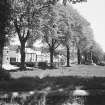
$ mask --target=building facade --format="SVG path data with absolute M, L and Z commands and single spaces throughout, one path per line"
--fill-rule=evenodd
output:
M 21 61 L 21 57 L 20 50 L 19 46 L 6 46 L 5 48 L 4 46 L 3 57 L 3 64 L 7 63 L 5 64 L 7 64 L 11 62 L 20 62 Z M 38 49 L 34 50 L 30 48 L 25 48 L 25 62 L 38 62 L 42 61 L 45 62 L 43 61 L 49 62 L 49 54 L 47 53 L 43 53 L 42 54 L 41 49 Z

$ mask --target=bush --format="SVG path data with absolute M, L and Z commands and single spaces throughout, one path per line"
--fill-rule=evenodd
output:
M 34 67 L 35 66 L 35 62 L 26 62 L 26 66 L 30 67 Z
M 20 67 L 21 63 L 19 62 L 10 62 L 11 65 L 15 65 Z
M 25 62 L 26 66 L 29 67 L 34 67 L 35 66 L 35 62 Z M 9 64 L 19 66 L 20 68 L 21 63 L 19 62 L 12 62 Z
M 42 69 L 46 69 L 48 67 L 47 62 L 39 62 L 38 64 L 38 68 Z
M 100 62 L 96 65 L 102 66 L 105 66 L 105 62 Z
M 10 80 L 11 78 L 11 77 L 9 72 L 4 70 L 0 70 L 0 80 Z
M 60 65 L 56 62 L 54 62 L 52 66 L 51 66 L 50 62 L 47 67 L 49 69 L 57 69 L 59 66 Z

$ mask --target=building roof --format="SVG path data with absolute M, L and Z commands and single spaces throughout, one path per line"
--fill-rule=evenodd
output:
M 8 46 L 5 46 L 4 49 L 7 49 L 12 51 L 16 51 L 21 48 L 19 47 L 21 46 L 16 45 L 12 45 Z
M 36 53 L 36 51 L 30 48 L 25 48 L 25 52 L 28 53 Z

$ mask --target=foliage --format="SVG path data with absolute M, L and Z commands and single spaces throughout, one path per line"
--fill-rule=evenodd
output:
M 102 49 L 98 43 L 94 41 L 92 46 L 90 50 L 91 51 L 92 51 L 93 56 L 92 54 L 94 62 L 97 64 L 101 62 L 102 60 L 103 62 L 103 57 L 104 53 Z
M 30 67 L 35 67 L 35 62 L 25 62 L 25 66 Z M 19 62 L 10 62 L 11 65 L 14 65 L 20 67 L 21 65 L 21 63 Z
M 43 34 L 43 42 L 46 43 L 47 43 L 49 49 L 50 55 L 50 63 L 52 67 L 53 65 L 53 59 L 54 51 L 60 44 L 58 40 L 58 36 L 57 31 L 58 31 L 57 26 L 58 19 L 59 17 L 56 11 L 57 11 L 57 9 L 55 5 L 54 6 L 51 4 L 50 3 L 46 8 L 45 6 L 43 10 L 42 11 L 42 25 L 41 29 Z
M 104 60 L 103 55 L 104 57 L 104 53 L 101 47 L 97 42 L 93 40 L 91 43 L 91 46 L 90 46 L 86 49 L 82 51 L 82 55 L 83 54 L 85 58 L 85 63 L 88 59 L 90 63 L 90 58 L 92 61 L 92 62 L 100 65 L 104 65 L 103 60 Z
M 12 3 L 13 7 L 13 11 L 12 18 L 13 24 L 15 27 L 17 34 L 18 32 L 19 39 L 20 41 L 24 40 L 22 41 L 27 41 L 27 38 L 30 38 L 35 40 L 35 38 L 36 40 L 39 33 L 38 28 L 39 30 L 40 25 L 40 21 L 39 19 L 40 15 L 40 11 L 38 10 L 38 6 L 37 6 L 35 1 L 33 0 L 28 1 L 30 0 L 25 0 L 21 1 L 17 0 Z
M 63 5 L 67 5 L 67 2 L 74 4 L 84 2 L 88 1 L 86 0 L 61 0 L 63 1 L 59 0 L 43 0 L 44 1 L 50 3 L 54 5 L 59 2 L 62 2 Z M 41 1 L 42 1 L 42 0 L 38 0 Z
M 38 62 L 38 67 L 41 69 L 46 69 L 48 67 L 47 62 Z
M 35 0 L 27 1 L 29 0 L 23 1 L 16 0 L 16 1 L 13 0 L 13 21 L 12 23 L 15 27 L 15 29 L 19 37 L 19 38 L 21 45 L 21 61 L 23 66 L 24 66 L 25 56 L 25 51 L 24 53 L 26 43 L 30 46 L 32 46 L 36 39 L 38 39 L 40 36 L 43 37 L 43 42 L 48 44 L 49 49 L 50 53 L 50 61 L 52 66 L 53 60 L 53 56 L 56 48 L 61 44 L 60 41 L 62 41 L 62 44 L 65 45 L 68 49 L 69 52 L 69 47 L 71 46 L 71 42 L 75 42 L 73 43 L 78 47 L 76 48 L 82 49 L 86 46 L 89 45 L 89 37 L 85 36 L 83 32 L 84 29 L 82 28 L 88 29 L 86 28 L 89 24 L 89 22 L 85 19 L 74 9 L 70 6 L 71 5 L 66 5 L 67 2 L 67 0 L 63 1 L 63 3 L 64 5 L 57 3 L 60 0 Z M 70 54 L 68 52 L 67 56 L 68 54 L 67 58 L 68 58 Z M 63 6 L 65 5 L 67 6 Z
M 10 80 L 11 78 L 11 77 L 8 71 L 2 70 L 0 70 L 0 81 L 3 80 Z
M 70 46 L 71 47 L 73 47 L 73 44 L 76 48 L 77 46 L 78 52 L 78 61 L 80 58 L 80 53 L 84 50 L 88 49 L 90 47 L 93 40 L 93 33 L 91 28 L 90 27 L 90 23 L 77 12 L 79 11 L 76 11 L 76 10 L 71 7 L 73 6 L 66 5 L 66 7 L 62 5 L 58 5 L 59 7 L 58 11 L 59 11 L 60 18 L 59 22 L 60 20 L 60 25 L 58 22 L 58 30 L 60 31 L 58 31 L 60 35 L 59 37 L 61 40 L 61 45 L 62 43 L 64 47 L 65 46 L 67 50 L 67 60 L 69 60 L 70 51 L 69 53 Z
M 70 65 L 70 49 L 72 42 L 72 34 L 71 25 L 74 23 L 73 18 L 71 13 L 74 11 L 71 12 L 71 9 L 68 8 L 62 5 L 58 5 L 59 9 L 57 10 L 59 10 L 60 20 L 59 18 L 58 29 L 60 31 L 58 31 L 60 35 L 59 36 L 60 41 L 62 45 L 66 48 L 66 51 L 67 55 L 66 53 L 67 63 L 67 67 L 71 66 Z
M 11 26 L 12 24 L 14 28 L 15 26 L 14 32 L 17 33 L 21 46 L 20 52 L 21 54 L 21 69 L 24 69 L 25 65 L 24 66 L 25 60 L 25 47 L 28 40 L 29 42 L 27 43 L 33 43 L 33 41 L 36 41 L 39 37 L 40 33 L 39 29 L 40 25 L 40 18 L 39 18 L 41 14 L 40 13 L 39 5 L 38 1 L 34 0 L 21 0 L 23 1 L 17 0 L 13 0 L 12 3 L 12 7 L 13 13 L 12 11 Z M 13 33 L 13 30 L 12 31 Z
M 90 47 L 93 40 L 93 36 L 92 29 L 89 27 L 90 23 L 84 18 L 74 9 L 69 5 L 64 6 L 60 4 L 56 4 L 58 5 L 49 5 L 46 10 L 48 11 L 43 14 L 43 16 L 44 22 L 41 23 L 44 23 L 42 29 L 42 33 L 44 33 L 44 41 L 47 42 L 47 43 L 49 47 L 49 51 L 53 50 L 51 49 L 55 50 L 60 44 L 64 45 L 68 49 L 67 56 L 68 54 L 67 59 L 68 59 L 70 54 L 69 49 L 72 44 L 74 44 L 78 49 L 79 53 L 78 53 L 80 57 L 80 50 L 85 50 L 89 48 Z M 53 48 L 50 47 L 54 46 L 53 47 Z M 53 26 L 54 24 L 54 28 Z M 55 47 L 56 45 L 57 47 Z M 54 51 L 53 52 L 54 54 Z
M 73 20 L 73 24 L 71 24 L 72 36 L 72 42 L 75 47 L 77 47 L 77 52 L 78 64 L 82 63 L 81 62 L 81 55 L 82 51 L 83 51 L 89 48 L 90 47 L 93 40 L 93 34 L 91 30 L 92 30 L 90 27 L 90 23 L 84 18 L 75 10 L 71 9 L 73 10 L 71 13 L 72 18 Z
M 80 19 L 79 19 L 81 16 L 80 17 L 78 16 L 79 18 L 78 18 L 78 21 L 75 21 L 76 22 L 76 24 L 74 24 L 71 26 L 71 29 L 72 29 L 72 34 L 73 34 L 73 40 L 72 40 L 75 46 L 76 46 L 77 48 L 83 49 L 84 47 L 86 47 L 86 45 L 90 44 L 88 42 L 94 39 L 92 37 L 93 37 L 93 34 L 91 32 L 87 31 L 89 28 L 88 27 L 89 27 L 89 24 L 88 24 L 87 20 L 79 21 Z M 77 23 L 79 23 L 77 24 Z M 87 31 L 87 32 L 86 31 Z M 91 34 L 90 33 L 91 33 Z M 88 43 L 88 44 L 87 44 Z
M 73 76 L 74 77 L 70 76 L 65 76 L 67 77 L 63 76 L 65 77 L 46 77 L 42 79 L 41 79 L 37 77 L 33 78 L 29 77 L 24 77 L 17 79 L 13 79 L 9 81 L 1 81 L 0 84 L 0 90 L 6 91 L 10 92 L 8 91 L 19 91 L 19 92 L 23 91 L 21 92 L 26 91 L 24 92 L 28 91 L 37 90 L 43 90 L 47 88 L 45 87 L 51 87 L 52 92 L 54 90 L 58 90 L 62 88 L 62 89 L 66 90 L 70 90 L 70 91 L 74 89 L 75 89 L 76 86 L 83 86 L 83 89 L 91 89 L 89 90 L 94 89 L 94 90 L 97 89 L 104 89 L 105 87 L 105 78 L 103 77 L 99 77 L 85 78 Z

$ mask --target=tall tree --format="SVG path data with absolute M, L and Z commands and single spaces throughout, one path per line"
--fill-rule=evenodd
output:
M 77 48 L 77 56 L 78 64 L 81 64 L 81 51 L 86 44 L 87 38 L 87 36 L 86 38 L 82 32 L 82 27 L 80 26 L 75 26 L 73 29 L 74 34 L 73 37 L 73 42 L 74 44 Z
M 91 55 L 91 59 L 93 60 L 93 63 L 99 64 L 103 59 L 104 52 L 103 51 L 100 45 L 95 41 L 93 41 L 93 43 L 88 51 L 89 51 Z
M 33 0 L 21 0 L 23 1 L 17 0 L 13 0 L 15 1 L 12 1 L 13 8 L 12 21 L 11 23 L 13 24 L 15 28 L 15 32 L 16 32 L 19 38 L 20 43 L 21 47 L 20 51 L 21 55 L 21 70 L 24 70 L 25 66 L 25 47 L 27 40 L 32 39 L 34 39 L 34 42 L 38 37 L 39 33 L 40 21 L 39 16 L 40 18 L 40 14 L 38 6 L 39 4 Z
M 69 67 L 69 61 L 70 57 L 69 59 L 70 54 L 69 50 L 70 46 L 71 35 L 70 35 L 72 32 L 76 34 L 75 36 L 74 34 L 74 38 L 76 35 L 76 38 L 75 39 L 78 51 L 77 50 L 78 59 L 78 63 L 80 63 L 80 49 L 79 44 L 82 40 L 86 39 L 85 38 L 84 34 L 82 34 L 83 27 L 89 25 L 89 24 L 86 19 L 85 19 L 81 16 L 80 16 L 78 12 L 70 6 L 68 4 L 66 7 L 62 5 L 58 4 L 59 5 L 49 5 L 49 8 L 47 14 L 46 12 L 44 16 L 45 20 L 44 18 L 45 23 L 44 28 L 46 30 L 42 31 L 45 33 L 46 31 L 46 38 L 47 44 L 51 46 L 49 42 L 51 42 L 56 39 L 56 41 L 57 43 L 54 42 L 53 44 L 57 44 L 59 39 L 59 37 L 63 37 L 63 42 L 65 38 L 65 43 L 67 50 L 67 64 Z M 57 28 L 52 27 L 54 23 L 55 25 L 56 23 Z M 54 35 L 50 32 L 55 32 L 55 34 Z M 60 30 L 58 29 L 60 26 Z M 50 39 L 54 38 L 53 39 L 53 40 Z M 72 28 L 74 29 L 69 29 Z M 51 52 L 50 54 L 52 55 Z M 52 11 L 54 12 L 51 12 Z
M 11 9 L 10 4 L 8 0 L 0 0 L 0 69 L 2 69 L 2 65 L 3 55 L 3 50 L 6 37 L 6 27 L 8 24 L 8 20 L 10 16 L 10 7 Z
M 43 18 L 42 16 L 43 19 L 42 26 L 41 30 L 42 28 L 43 37 L 43 41 L 47 43 L 49 48 L 50 56 L 50 66 L 53 67 L 53 61 L 54 51 L 60 44 L 58 40 L 58 34 L 57 33 L 58 29 L 57 26 L 58 28 L 57 24 L 58 20 L 58 16 L 56 11 L 57 11 L 55 7 L 56 6 L 54 6 L 51 4 L 50 4 L 46 7 L 45 7 L 44 11 L 47 10 L 45 11 L 47 12 L 43 12 Z
M 63 40 L 63 44 L 65 44 L 67 49 L 67 64 L 69 67 L 69 59 L 70 53 L 69 51 L 71 42 L 75 41 L 74 42 L 77 48 L 77 52 L 78 62 L 80 64 L 81 55 L 80 54 L 80 50 L 83 49 L 84 46 L 86 46 L 86 43 L 90 36 L 85 34 L 87 33 L 85 31 L 83 34 L 83 27 L 86 31 L 86 27 L 89 25 L 89 21 L 88 23 L 87 20 L 82 17 L 77 11 L 70 6 L 68 5 L 64 6 L 60 5 L 59 8 L 59 13 L 61 17 L 60 18 L 60 25 L 59 25 L 61 29 L 60 30 L 61 33 L 59 34 L 63 34 L 63 39 L 66 39 L 64 40 Z
M 62 35 L 66 35 L 61 37 L 60 36 L 60 41 L 62 45 L 66 47 L 66 62 L 67 60 L 66 66 L 69 67 L 70 67 L 70 54 L 71 40 L 71 35 L 70 37 L 71 34 L 68 30 L 67 32 Z
M 67 16 L 62 14 L 63 17 L 61 18 L 60 19 L 58 27 L 58 31 L 60 35 L 59 38 L 62 45 L 66 47 L 66 55 L 67 61 L 66 59 L 67 63 L 67 67 L 71 66 L 70 65 L 70 50 L 72 37 L 71 26 L 70 21 L 68 16 L 67 18 Z
M 84 42 L 88 39 L 90 38 L 83 33 L 83 29 L 85 26 L 85 28 L 91 24 L 84 18 L 75 10 L 72 14 L 74 21 L 74 25 L 73 23 L 71 27 L 73 34 L 73 40 L 75 44 L 75 45 L 77 48 L 77 54 L 78 64 L 82 63 L 81 62 L 81 49 L 83 48 L 80 48 L 84 46 L 82 45 L 83 43 Z
M 83 34 L 85 38 L 82 42 L 81 40 L 81 47 L 82 45 L 81 49 L 81 53 L 83 53 L 85 60 L 86 63 L 88 59 L 88 57 L 87 55 L 89 55 L 86 53 L 90 52 L 91 53 L 90 48 L 91 50 L 94 40 L 93 31 L 91 27 L 92 26 L 86 26 L 88 27 L 83 27 Z M 92 56 L 90 57 L 90 59 L 91 57 L 90 62 L 92 62 Z M 93 54 L 89 54 L 91 55 Z

